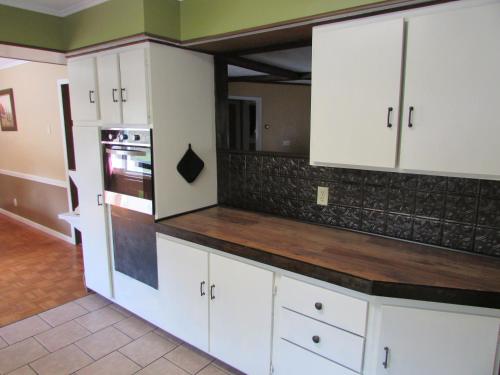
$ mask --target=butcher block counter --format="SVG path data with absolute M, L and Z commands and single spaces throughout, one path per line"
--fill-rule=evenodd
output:
M 454 251 L 361 233 L 310 224 L 259 213 L 223 207 L 214 207 L 158 221 L 155 228 L 158 232 L 225 252 L 371 295 L 495 308 L 500 308 L 500 259 L 479 255 Z

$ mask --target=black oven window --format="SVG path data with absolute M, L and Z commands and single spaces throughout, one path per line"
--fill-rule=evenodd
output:
M 121 194 L 152 200 L 152 177 L 151 150 L 148 148 L 132 147 L 116 146 L 105 146 L 104 150 L 105 168 L 105 190 Z

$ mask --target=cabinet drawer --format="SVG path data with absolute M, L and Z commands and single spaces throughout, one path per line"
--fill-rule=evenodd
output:
M 364 342 L 364 338 L 296 313 L 285 308 L 281 308 L 279 328 L 280 338 L 284 339 L 318 354 L 360 373 L 362 366 Z M 313 340 L 317 338 L 317 343 Z
M 354 333 L 361 336 L 365 336 L 367 313 L 367 302 L 322 288 L 289 278 L 284 277 L 281 279 L 280 290 L 281 305 L 289 309 Z
M 358 374 L 348 369 L 317 355 L 299 347 L 280 338 L 278 346 L 278 352 L 275 371 L 279 375 L 302 375 L 306 374 L 325 375 L 355 375 Z

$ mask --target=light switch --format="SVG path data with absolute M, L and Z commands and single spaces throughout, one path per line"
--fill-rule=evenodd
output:
M 329 193 L 329 189 L 328 187 L 318 186 L 317 197 L 317 204 L 320 205 L 327 206 L 328 204 Z

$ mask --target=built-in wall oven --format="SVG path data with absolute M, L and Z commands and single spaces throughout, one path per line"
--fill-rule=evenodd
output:
M 105 196 L 105 203 L 110 205 L 114 263 L 115 270 L 155 288 L 158 287 L 156 236 L 154 226 L 154 177 L 152 151 L 152 131 L 148 129 L 117 129 L 111 128 L 102 130 L 101 137 L 103 161 Z

